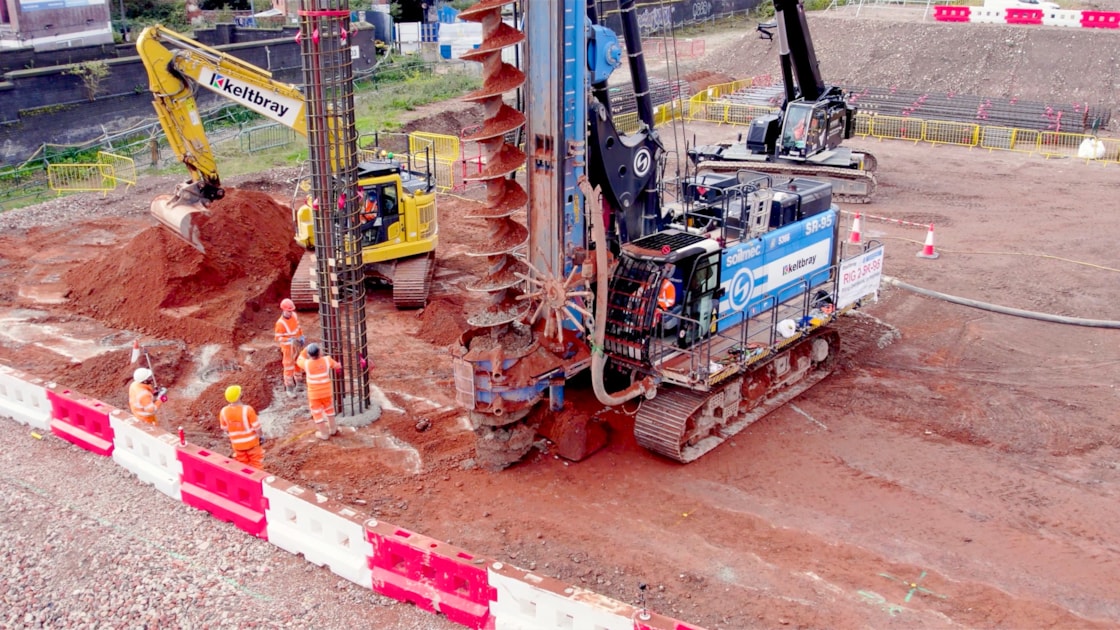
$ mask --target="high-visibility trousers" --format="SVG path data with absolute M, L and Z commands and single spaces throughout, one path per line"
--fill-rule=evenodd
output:
M 293 349 L 290 342 L 280 343 L 280 347 L 282 354 L 283 378 L 286 386 L 295 384 L 295 359 Z
M 258 444 L 257 446 L 244 450 L 234 450 L 233 454 L 235 459 L 240 462 L 258 469 L 263 469 L 263 448 Z
M 336 432 L 335 418 L 335 411 L 333 405 L 333 398 L 329 396 L 317 398 L 309 398 L 309 403 L 311 414 L 320 438 L 326 438 L 332 435 Z

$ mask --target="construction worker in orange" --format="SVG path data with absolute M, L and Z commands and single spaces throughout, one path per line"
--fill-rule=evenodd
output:
M 263 450 L 261 446 L 261 426 L 256 413 L 252 407 L 241 402 L 242 388 L 238 385 L 231 385 L 225 389 L 225 398 L 229 404 L 223 407 L 218 415 L 221 428 L 228 433 L 235 460 L 259 469 L 263 467 Z
M 290 398 L 295 396 L 296 379 L 295 358 L 303 344 L 305 340 L 302 330 L 295 312 L 295 305 L 291 299 L 285 298 L 281 303 L 281 315 L 276 322 L 274 327 L 275 339 L 282 353 L 283 376 L 285 391 Z
M 305 350 L 306 354 L 297 359 L 298 366 L 304 371 L 311 415 L 316 427 L 318 437 L 324 441 L 338 432 L 335 422 L 335 415 L 331 377 L 331 372 L 341 372 L 341 364 L 323 353 L 318 343 L 310 343 Z
M 144 367 L 134 369 L 132 382 L 129 388 L 129 406 L 133 416 L 142 421 L 152 425 L 157 425 L 156 412 L 160 405 L 166 401 L 166 388 L 154 389 L 154 375 L 151 369 Z

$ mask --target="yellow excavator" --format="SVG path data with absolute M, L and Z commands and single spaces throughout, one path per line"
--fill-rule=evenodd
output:
M 173 195 L 159 195 L 150 205 L 153 217 L 200 251 L 206 252 L 199 228 L 210 216 L 209 203 L 224 196 L 215 157 L 205 132 L 194 95 L 199 85 L 288 127 L 306 137 L 305 98 L 296 86 L 273 80 L 270 72 L 156 24 L 145 28 L 137 40 L 138 54 L 147 69 L 156 112 L 172 149 L 191 174 L 189 180 L 178 185 Z M 390 155 L 359 164 L 358 185 L 362 192 L 362 253 L 367 275 L 393 285 L 393 299 L 398 308 L 417 308 L 425 306 L 431 285 L 438 234 L 431 164 L 425 174 L 406 168 Z M 292 278 L 292 297 L 299 308 L 314 308 L 317 294 L 313 278 L 314 219 L 313 200 L 295 212 L 295 239 L 308 250 Z

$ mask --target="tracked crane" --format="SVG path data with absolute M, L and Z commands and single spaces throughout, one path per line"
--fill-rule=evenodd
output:
M 640 446 L 679 462 L 691 462 L 827 375 L 838 355 L 839 336 L 830 323 L 877 291 L 883 251 L 878 247 L 841 260 L 838 210 L 832 203 L 831 184 L 804 178 L 776 181 L 761 172 L 707 173 L 684 181 L 679 193 L 685 204 L 674 210 L 662 206 L 664 155 L 656 130 L 633 0 L 619 0 L 617 8 L 624 39 L 602 25 L 595 5 L 586 0 L 526 1 L 523 15 L 512 10 L 510 0 L 484 0 L 459 14 L 483 25 L 483 43 L 463 57 L 483 64 L 483 87 L 466 98 L 481 104 L 486 115 L 479 131 L 464 139 L 480 143 L 487 167 L 475 178 L 486 186 L 485 204 L 472 214 L 490 225 L 489 239 L 478 255 L 488 257 L 488 273 L 470 288 L 486 297 L 484 307 L 467 316 L 472 327 L 453 350 L 456 399 L 467 410 L 477 437 L 476 454 L 481 465 L 496 469 L 515 463 L 531 449 L 539 432 L 551 438 L 562 456 L 579 460 L 604 442 L 606 433 L 589 410 L 564 393 L 573 382 L 588 383 L 601 409 L 638 399 L 633 431 Z M 641 123 L 634 134 L 619 133 L 605 101 L 606 80 L 627 59 Z M 524 44 L 524 69 L 513 66 L 505 50 Z M 524 114 L 506 102 L 517 88 L 525 89 Z M 513 218 L 522 210 L 527 215 L 525 225 Z M 513 141 L 521 134 L 525 139 L 524 150 Z
M 779 37 L 779 58 L 784 89 L 784 101 L 778 112 L 753 118 L 744 141 L 692 147 L 687 153 L 700 170 L 712 172 L 733 172 L 745 168 L 764 173 L 794 177 L 809 177 L 831 183 L 835 200 L 866 204 L 875 192 L 877 160 L 869 153 L 842 146 L 842 141 L 852 137 L 855 128 L 856 110 L 839 87 L 828 85 L 823 80 L 801 0 L 774 0 L 775 20 Z

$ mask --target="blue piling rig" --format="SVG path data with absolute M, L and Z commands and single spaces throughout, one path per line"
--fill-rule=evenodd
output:
M 584 0 L 533 1 L 483 0 L 460 15 L 483 24 L 483 44 L 463 57 L 483 63 L 483 88 L 466 97 L 484 106 L 481 130 L 465 139 L 480 142 L 487 167 L 475 178 L 487 187 L 486 204 L 473 215 L 489 224 L 491 241 L 478 252 L 490 261 L 489 273 L 471 288 L 489 295 L 486 308 L 467 317 L 473 328 L 462 336 L 454 360 L 456 398 L 468 410 L 477 438 L 476 458 L 481 466 L 497 470 L 523 458 L 542 429 L 564 457 L 580 460 L 606 440 L 602 428 L 564 398 L 565 384 L 587 370 L 597 401 L 607 407 L 642 398 L 635 420 L 635 438 L 645 448 L 681 462 L 691 461 L 828 374 L 840 342 L 828 323 L 860 300 L 835 301 L 841 290 L 838 210 L 831 204 L 831 186 L 803 178 L 777 183 L 760 173 L 701 174 L 679 183 L 678 204 L 662 207 L 664 152 L 653 125 L 654 115 L 632 0 L 617 3 L 624 40 L 600 25 L 595 9 Z M 641 122 L 635 134 L 618 133 L 606 97 L 606 80 L 626 56 Z M 503 51 L 525 42 L 525 72 L 503 60 Z M 524 85 L 524 115 L 506 104 L 506 99 Z M 513 219 L 524 208 L 527 228 Z M 523 188 L 516 172 L 525 167 Z

